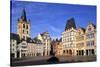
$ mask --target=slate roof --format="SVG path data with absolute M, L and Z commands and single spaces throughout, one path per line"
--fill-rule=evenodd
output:
M 20 42 L 20 38 L 18 34 L 12 33 L 10 33 L 10 39 L 17 40 L 17 44 L 18 43 Z
M 36 36 L 33 40 L 33 43 L 41 44 L 42 42 L 43 41 L 39 40 Z
M 68 18 L 65 28 L 65 30 L 67 30 L 73 27 L 74 28 L 76 29 L 75 21 L 74 18 L 70 18 L 69 20 Z
M 21 19 L 22 17 L 22 20 L 27 22 L 26 13 L 25 9 L 23 9 Z

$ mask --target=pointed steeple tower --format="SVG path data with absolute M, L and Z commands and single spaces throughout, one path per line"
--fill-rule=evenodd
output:
M 25 9 L 23 9 L 21 18 L 22 20 L 27 22 L 26 13 Z
M 26 12 L 24 8 L 22 11 L 22 14 L 20 18 L 18 19 L 17 32 L 19 35 L 21 40 L 22 39 L 27 40 L 30 36 L 30 21 L 31 20 L 27 21 Z
M 74 28 L 76 29 L 75 21 L 74 18 L 70 18 L 72 19 L 67 20 L 66 27 L 65 25 L 65 30 L 67 30 L 73 27 Z

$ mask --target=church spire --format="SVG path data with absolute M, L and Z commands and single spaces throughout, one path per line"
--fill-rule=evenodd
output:
M 21 18 L 22 18 L 23 21 L 27 21 L 26 14 L 26 13 L 25 9 L 23 9 Z

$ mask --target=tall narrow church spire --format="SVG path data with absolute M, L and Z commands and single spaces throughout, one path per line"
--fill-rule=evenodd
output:
M 76 28 L 75 22 L 74 18 L 70 18 L 72 19 L 67 20 L 66 27 L 65 25 L 65 30 L 69 29 L 73 27 L 74 28 Z
M 26 14 L 26 13 L 25 9 L 23 9 L 21 18 L 22 18 L 23 21 L 27 21 Z

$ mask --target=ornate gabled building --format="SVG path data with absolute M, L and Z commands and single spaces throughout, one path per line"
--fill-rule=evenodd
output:
M 50 55 L 51 47 L 51 38 L 48 32 L 44 32 L 40 34 L 39 33 L 38 37 L 42 42 L 44 45 L 44 54 L 42 55 L 46 56 L 49 56 Z
M 81 27 L 80 26 L 77 30 L 76 37 L 76 54 L 77 56 L 81 56 L 85 55 L 85 29 Z
M 63 55 L 62 51 L 63 53 L 63 49 L 62 45 L 63 47 L 62 43 L 61 39 L 62 41 L 61 37 L 60 39 L 53 40 L 52 44 L 53 46 L 53 52 L 55 56 L 62 56 Z
M 38 34 L 38 36 L 31 40 L 33 41 L 29 42 L 28 43 L 28 56 L 49 56 L 50 54 L 51 46 L 50 42 L 51 42 L 50 36 L 48 32 L 44 32 L 40 34 Z
M 62 39 L 63 51 L 63 55 L 67 55 L 70 56 L 75 55 L 75 42 L 76 38 L 75 40 L 76 32 L 76 27 L 74 18 L 72 18 L 68 20 L 66 26 L 65 25 L 65 30 L 66 31 L 62 32 Z
M 85 35 L 86 43 L 86 55 L 88 56 L 92 55 L 96 55 L 96 26 L 93 24 L 91 23 L 90 22 L 86 28 L 86 32 L 85 33 L 86 37 Z
M 30 37 L 30 20 L 27 21 L 26 14 L 25 8 L 24 10 L 23 8 L 22 15 L 18 20 L 17 30 L 17 34 L 21 37 L 19 38 L 22 39 L 27 40 L 27 37 Z

